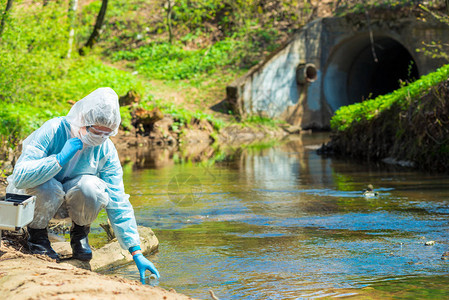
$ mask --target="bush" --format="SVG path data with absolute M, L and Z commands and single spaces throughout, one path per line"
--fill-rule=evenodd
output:
M 414 82 L 409 84 L 386 95 L 381 95 L 374 99 L 368 100 L 362 102 L 347 106 L 340 107 L 332 118 L 331 121 L 331 128 L 336 131 L 344 131 L 350 128 L 352 124 L 364 121 L 368 121 L 379 115 L 384 111 L 390 109 L 393 105 L 397 105 L 406 110 L 411 101 L 421 96 L 430 90 L 432 87 L 445 80 L 449 77 L 449 65 L 445 65 L 434 72 L 424 76 Z

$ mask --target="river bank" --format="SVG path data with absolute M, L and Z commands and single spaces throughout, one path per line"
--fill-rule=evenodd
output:
M 135 299 L 162 299 L 166 300 L 193 299 L 189 297 L 178 293 L 173 290 L 168 291 L 161 288 L 143 285 L 137 281 L 128 280 L 117 276 L 107 276 L 79 268 L 66 263 L 58 263 L 46 257 L 23 253 L 17 244 L 7 241 L 3 241 L 0 251 L 0 293 L 3 299 L 97 299 L 124 299 L 128 297 Z
M 382 111 L 376 113 L 371 119 L 347 120 L 349 127 L 344 130 L 334 130 L 331 134 L 331 141 L 321 149 L 321 153 L 331 154 L 342 157 L 347 157 L 364 161 L 381 161 L 418 169 L 428 172 L 441 172 L 446 173 L 449 169 L 449 141 L 447 137 L 449 133 L 448 119 L 449 115 L 449 80 L 445 80 L 439 84 L 428 89 L 425 93 L 411 99 L 407 98 Z M 404 107 L 403 103 L 408 103 Z

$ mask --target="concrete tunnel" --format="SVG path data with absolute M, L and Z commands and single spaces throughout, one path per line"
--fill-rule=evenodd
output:
M 341 43 L 329 57 L 323 80 L 323 90 L 326 101 L 333 111 L 337 110 L 341 106 L 348 105 L 368 99 L 372 99 L 377 96 L 387 94 L 399 88 L 402 82 L 408 82 L 413 81 L 419 78 L 419 73 L 417 65 L 414 59 L 408 50 L 400 43 L 394 39 L 386 36 L 373 36 L 373 44 L 369 35 L 365 34 Z
M 364 18 L 325 18 L 313 21 L 292 36 L 290 40 L 243 76 L 237 79 L 226 88 L 227 95 L 226 99 L 235 114 L 244 117 L 254 115 L 283 120 L 302 129 L 328 129 L 333 115 L 338 108 L 389 93 L 399 88 L 402 82 L 411 82 L 449 62 L 445 59 L 432 57 L 415 50 L 433 42 L 449 43 L 449 27 L 438 23 L 422 22 L 415 16 L 407 15 L 389 20 L 371 18 L 371 22 L 366 22 Z M 306 67 L 311 66 L 316 69 Z

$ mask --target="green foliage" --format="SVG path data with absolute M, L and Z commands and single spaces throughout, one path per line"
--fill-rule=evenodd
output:
M 441 58 L 445 60 L 445 61 L 449 61 L 449 55 L 447 51 L 449 47 L 449 45 L 438 42 L 433 41 L 430 43 L 424 43 L 423 41 L 423 47 L 415 50 L 417 51 L 415 52 L 421 52 L 430 57 L 434 59 L 439 58 Z
M 123 106 L 121 107 L 120 108 L 121 122 L 121 126 L 126 130 L 131 130 L 132 126 L 132 117 L 130 111 L 130 107 L 128 106 Z
M 406 109 L 411 101 L 429 91 L 430 88 L 445 80 L 449 77 L 449 65 L 445 65 L 434 72 L 421 77 L 421 78 L 410 84 L 388 94 L 379 96 L 377 98 L 339 108 L 331 120 L 331 127 L 333 130 L 342 131 L 348 130 L 353 122 L 357 123 L 370 120 L 374 118 L 382 112 L 389 109 L 393 105 L 397 105 L 405 109 Z
M 68 100 L 77 101 L 100 86 L 110 86 L 120 95 L 131 89 L 142 90 L 143 86 L 133 75 L 106 65 L 97 56 L 92 56 L 84 58 L 65 59 L 68 35 L 66 29 L 66 10 L 51 1 L 48 7 L 43 8 L 39 6 L 21 7 L 21 11 L 13 11 L 10 16 L 2 39 L 0 43 L 0 113 L 1 121 L 0 135 L 11 137 L 8 142 L 13 145 L 15 140 L 22 138 L 40 126 L 48 119 L 66 114 L 70 107 Z
M 179 31 L 194 32 L 198 30 L 205 33 L 212 32 L 215 28 L 219 30 L 224 37 L 229 37 L 233 36 L 237 33 L 252 33 L 252 31 L 260 29 L 267 30 L 273 28 L 273 23 L 278 22 L 284 22 L 292 27 L 298 24 L 298 13 L 297 9 L 300 5 L 305 10 L 311 10 L 307 1 L 289 0 L 278 1 L 250 0 L 180 0 L 175 2 L 172 15 L 173 23 Z
M 413 0 L 367 0 L 363 1 L 351 0 L 344 0 L 339 2 L 339 6 L 337 12 L 338 15 L 345 15 L 353 13 L 356 14 L 364 13 L 368 10 L 379 8 L 386 9 L 393 9 L 403 7 L 414 7 L 418 5 L 419 1 Z M 438 0 L 434 1 L 426 1 L 427 5 L 431 6 L 438 5 Z
M 238 43 L 234 40 L 228 39 L 216 43 L 206 48 L 194 50 L 185 50 L 180 42 L 175 44 L 163 43 L 155 43 L 129 51 L 120 51 L 113 55 L 114 61 L 125 60 L 129 61 L 131 66 L 143 74 L 150 78 L 159 79 L 169 79 L 174 80 L 191 78 L 196 76 L 200 73 L 213 73 L 218 67 L 232 64 L 238 60 L 238 56 L 233 55 L 234 49 Z
M 298 9 L 309 14 L 312 10 L 311 5 L 303 0 L 276 0 L 269 3 L 263 0 L 179 0 L 173 2 L 171 17 L 172 30 L 175 36 L 174 48 L 163 44 L 168 42 L 167 23 L 167 0 L 148 1 L 142 0 L 116 0 L 109 6 L 99 45 L 105 49 L 104 53 L 116 60 L 123 55 L 131 57 L 144 53 L 152 57 L 160 52 L 166 51 L 175 56 L 175 60 L 186 59 L 194 61 L 186 62 L 186 66 L 176 66 L 183 69 L 187 68 L 199 72 L 205 70 L 210 73 L 210 62 L 200 62 L 206 65 L 198 69 L 198 62 L 192 55 L 201 60 L 202 55 L 209 51 L 207 59 L 218 62 L 218 66 L 238 64 L 246 68 L 255 64 L 263 55 L 279 46 L 279 40 L 307 22 L 298 19 Z M 102 1 L 96 0 L 83 7 L 79 15 L 77 30 L 78 48 L 81 41 L 85 41 L 90 33 Z M 152 72 L 151 62 L 139 62 L 139 71 L 146 69 Z M 217 51 L 231 55 L 231 60 L 224 56 L 225 62 L 212 52 Z M 181 75 L 163 76 L 165 78 L 190 78 L 185 71 Z M 161 78 L 157 74 L 153 77 L 152 73 L 150 78 Z M 233 50 L 221 49 L 232 46 Z M 172 69 L 176 67 L 172 65 L 167 69 Z M 163 75 L 163 69 L 158 72 Z M 137 50 L 142 47 L 147 49 Z
M 203 26 L 204 22 L 210 22 L 214 20 L 220 12 L 225 9 L 225 1 L 219 0 L 200 0 L 196 1 L 188 0 L 177 0 L 173 9 L 173 17 L 175 24 L 181 24 L 191 29 L 194 29 Z M 226 16 L 230 14 L 225 12 Z
M 196 110 L 193 114 L 194 117 L 199 120 L 206 120 L 208 121 L 213 125 L 214 129 L 218 131 L 219 130 L 225 126 L 225 122 L 223 120 L 215 118 L 215 117 L 209 114 L 207 114 L 202 111 Z
M 445 44 L 438 41 L 433 41 L 430 43 L 423 43 L 423 47 L 415 50 L 418 52 L 422 52 L 426 55 L 433 58 L 441 58 L 448 62 L 449 58 L 449 53 L 448 55 L 449 44 Z M 432 10 L 420 3 L 419 7 L 427 14 L 421 18 L 422 21 L 427 22 L 427 18 L 431 18 L 436 20 L 449 26 L 449 16 L 440 12 Z M 429 3 L 426 4 L 429 5 Z

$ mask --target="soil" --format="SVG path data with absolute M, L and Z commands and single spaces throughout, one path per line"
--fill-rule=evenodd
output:
M 0 251 L 0 294 L 2 299 L 125 299 L 167 299 L 193 299 L 187 296 L 177 293 L 173 290 L 168 291 L 161 288 L 144 285 L 137 281 L 129 280 L 115 276 L 108 276 L 81 269 L 65 263 L 57 263 L 53 260 L 44 256 L 25 254 L 15 245 L 10 245 L 10 241 L 3 241 Z

